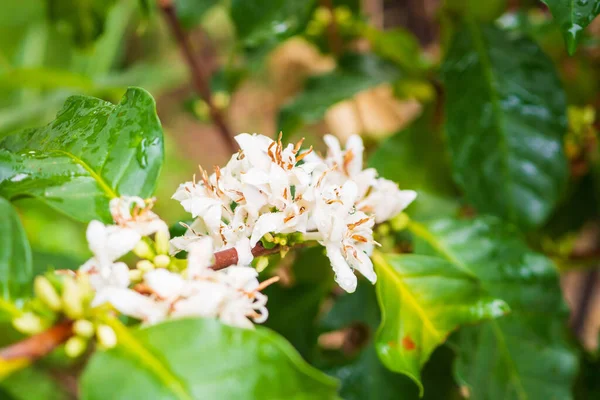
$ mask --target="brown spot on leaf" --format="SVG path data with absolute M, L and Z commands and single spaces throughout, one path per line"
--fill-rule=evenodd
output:
M 416 348 L 416 344 L 414 342 L 410 337 L 411 336 L 406 335 L 402 340 L 402 346 L 407 350 L 413 350 Z

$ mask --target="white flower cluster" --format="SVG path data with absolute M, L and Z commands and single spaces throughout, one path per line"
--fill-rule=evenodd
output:
M 167 267 L 171 259 L 165 254 L 154 255 L 154 263 L 146 259 L 138 263 L 138 269 L 130 270 L 126 264 L 116 260 L 145 243 L 143 237 L 156 233 L 156 240 L 161 235 L 168 240 L 168 227 L 158 216 L 151 211 L 152 203 L 137 197 L 122 197 L 111 200 L 110 207 L 115 224 L 107 226 L 98 221 L 92 221 L 87 228 L 87 239 L 94 256 L 79 269 L 79 273 L 87 275 L 95 294 L 91 307 L 108 303 L 121 313 L 148 323 L 155 323 L 165 319 L 190 316 L 215 317 L 230 325 L 247 328 L 254 327 L 248 318 L 258 323 L 263 322 L 268 316 L 266 305 L 267 298 L 260 291 L 270 281 L 260 285 L 257 279 L 258 271 L 248 266 L 233 266 L 221 271 L 214 271 L 208 267 L 212 264 L 214 247 L 210 236 L 198 241 L 189 249 L 186 269 L 181 273 L 157 266 Z M 136 276 L 136 282 L 132 281 L 132 276 Z
M 329 148 L 325 159 L 314 154 L 311 149 L 301 151 L 301 144 L 283 146 L 280 138 L 277 142 L 263 135 L 242 133 L 235 138 L 241 148 L 223 168 L 216 168 L 210 176 L 201 168 L 201 179 L 181 184 L 173 197 L 196 219 L 183 236 L 171 239 L 171 251 L 190 250 L 194 243 L 211 237 L 215 251 L 236 248 L 240 265 L 248 265 L 252 260 L 251 250 L 265 235 L 302 233 L 306 239 L 318 240 L 325 248 L 339 285 L 348 292 L 356 290 L 357 280 L 353 271 L 357 270 L 373 283 L 377 280 L 370 257 L 376 243 L 373 239 L 373 226 L 398 214 L 416 198 L 416 192 L 409 190 L 400 190 L 395 183 L 377 176 L 377 172 L 371 168 L 363 170 L 363 143 L 359 136 L 351 136 L 344 151 L 335 137 L 328 135 L 324 138 Z
M 302 142 L 284 147 L 282 143 L 261 135 L 239 134 L 236 139 L 241 148 L 221 170 L 218 166 L 210 176 L 202 169 L 200 179 L 182 184 L 173 196 L 195 219 L 184 235 L 169 240 L 168 226 L 151 210 L 153 202 L 136 197 L 122 197 L 111 200 L 110 207 L 114 225 L 93 221 L 88 226 L 87 237 L 93 257 L 80 268 L 79 273 L 87 277 L 95 293 L 91 306 L 96 307 L 108 303 L 122 314 L 150 323 L 186 316 L 214 317 L 234 326 L 249 328 L 267 319 L 266 296 L 260 291 L 278 278 L 259 283 L 257 270 L 250 266 L 253 259 L 252 249 L 264 238 L 267 242 L 284 244 L 287 233 L 303 240 L 315 240 L 325 247 L 339 286 L 351 293 L 357 286 L 356 269 L 374 284 L 376 277 L 370 257 L 376 243 L 373 238 L 373 226 L 396 215 L 414 200 L 416 192 L 408 190 L 401 191 L 395 183 L 378 177 L 374 169 L 363 169 L 363 144 L 359 136 L 351 136 L 344 151 L 335 137 L 327 135 L 325 139 L 328 149 L 326 157 L 319 157 L 310 149 L 301 151 Z M 211 269 L 216 252 L 229 249 L 237 253 L 237 264 L 218 271 Z M 142 258 L 133 270 L 118 260 L 131 250 Z M 180 261 L 166 254 L 170 250 L 171 254 L 184 250 L 188 252 L 187 260 L 182 266 Z M 145 236 L 154 235 L 154 242 Z

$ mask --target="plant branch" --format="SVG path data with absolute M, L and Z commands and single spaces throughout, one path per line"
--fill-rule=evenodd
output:
M 46 330 L 0 350 L 0 359 L 5 361 L 18 360 L 23 360 L 34 361 L 46 355 L 66 341 L 73 335 L 72 331 L 73 321 L 69 320 L 65 320 Z
M 7 347 L 0 349 L 0 360 L 6 361 L 15 360 L 22 360 L 32 362 L 48 354 L 65 342 L 73 335 L 72 328 L 73 324 L 73 320 L 66 320 L 40 333 L 32 336 Z M 235 248 L 225 250 L 214 253 L 215 262 L 210 268 L 215 270 L 219 270 L 238 263 L 238 254 Z M 277 253 L 282 249 L 279 245 L 271 249 L 266 249 L 259 243 L 251 250 L 254 257 L 264 256 Z
M 342 41 L 339 34 L 337 25 L 335 19 L 334 9 L 332 0 L 320 0 L 321 5 L 329 10 L 331 17 L 331 19 L 327 27 L 327 39 L 329 47 L 331 51 L 336 57 L 342 54 L 343 47 Z
M 179 22 L 172 0 L 158 0 L 158 4 L 162 11 L 166 21 L 178 43 L 190 71 L 195 90 L 207 104 L 211 118 L 218 128 L 221 136 L 230 151 L 234 153 L 238 151 L 238 146 L 230 133 L 222 113 L 214 104 L 208 82 L 209 78 L 207 73 L 198 61 L 193 52 L 189 37 Z
M 212 266 L 208 267 L 215 270 L 220 270 L 232 265 L 236 265 L 238 262 L 238 256 L 237 251 L 234 247 L 229 249 L 224 250 L 214 253 L 215 262 Z M 260 242 L 251 250 L 253 256 L 256 257 L 268 255 L 277 253 L 281 250 L 281 246 L 276 246 L 272 249 L 268 249 L 264 248 Z

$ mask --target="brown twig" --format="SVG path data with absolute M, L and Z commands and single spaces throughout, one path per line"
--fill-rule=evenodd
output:
M 73 334 L 72 329 L 73 321 L 66 320 L 46 330 L 0 350 L 0 359 L 6 361 L 18 359 L 26 360 L 31 362 L 43 357 L 68 340 Z M 215 270 L 219 270 L 238 263 L 238 255 L 235 248 L 225 250 L 214 253 L 215 262 L 210 268 Z M 281 249 L 280 245 L 270 249 L 266 249 L 259 243 L 251 250 L 254 257 L 263 256 L 278 253 Z
M 222 137 L 229 149 L 233 153 L 238 151 L 238 146 L 230 133 L 224 118 L 221 112 L 214 104 L 208 82 L 208 75 L 194 55 L 188 35 L 179 23 L 172 0 L 158 0 L 158 3 L 170 28 L 180 47 L 190 71 L 194 88 L 206 103 L 213 121 L 217 126 Z
M 327 8 L 330 12 L 331 18 L 329 23 L 327 27 L 327 39 L 329 47 L 332 53 L 336 56 L 341 55 L 343 48 L 343 44 L 337 28 L 338 28 L 335 19 L 334 9 L 332 0 L 320 0 L 321 6 Z
M 234 248 L 230 248 L 232 249 L 223 250 L 214 254 L 215 259 L 215 263 L 209 267 L 215 270 L 219 270 L 238 263 L 238 256 L 237 252 Z M 271 249 L 265 249 L 260 242 L 252 249 L 253 256 L 256 257 L 274 254 L 280 251 L 282 247 L 276 246 Z
M 72 336 L 72 331 L 73 321 L 67 320 L 61 322 L 45 331 L 25 339 L 10 346 L 0 349 L 0 359 L 7 361 L 21 359 L 30 361 L 34 361 L 46 355 L 66 341 Z

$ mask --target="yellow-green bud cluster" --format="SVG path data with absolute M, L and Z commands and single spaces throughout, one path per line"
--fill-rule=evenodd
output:
M 74 322 L 73 327 L 73 331 L 74 335 L 65 343 L 65 353 L 69 356 L 74 358 L 79 356 L 84 353 L 88 346 L 90 340 L 95 337 L 98 344 L 103 348 L 108 349 L 117 345 L 117 336 L 113 329 L 109 326 L 99 322 L 95 323 L 87 319 L 79 319 Z

